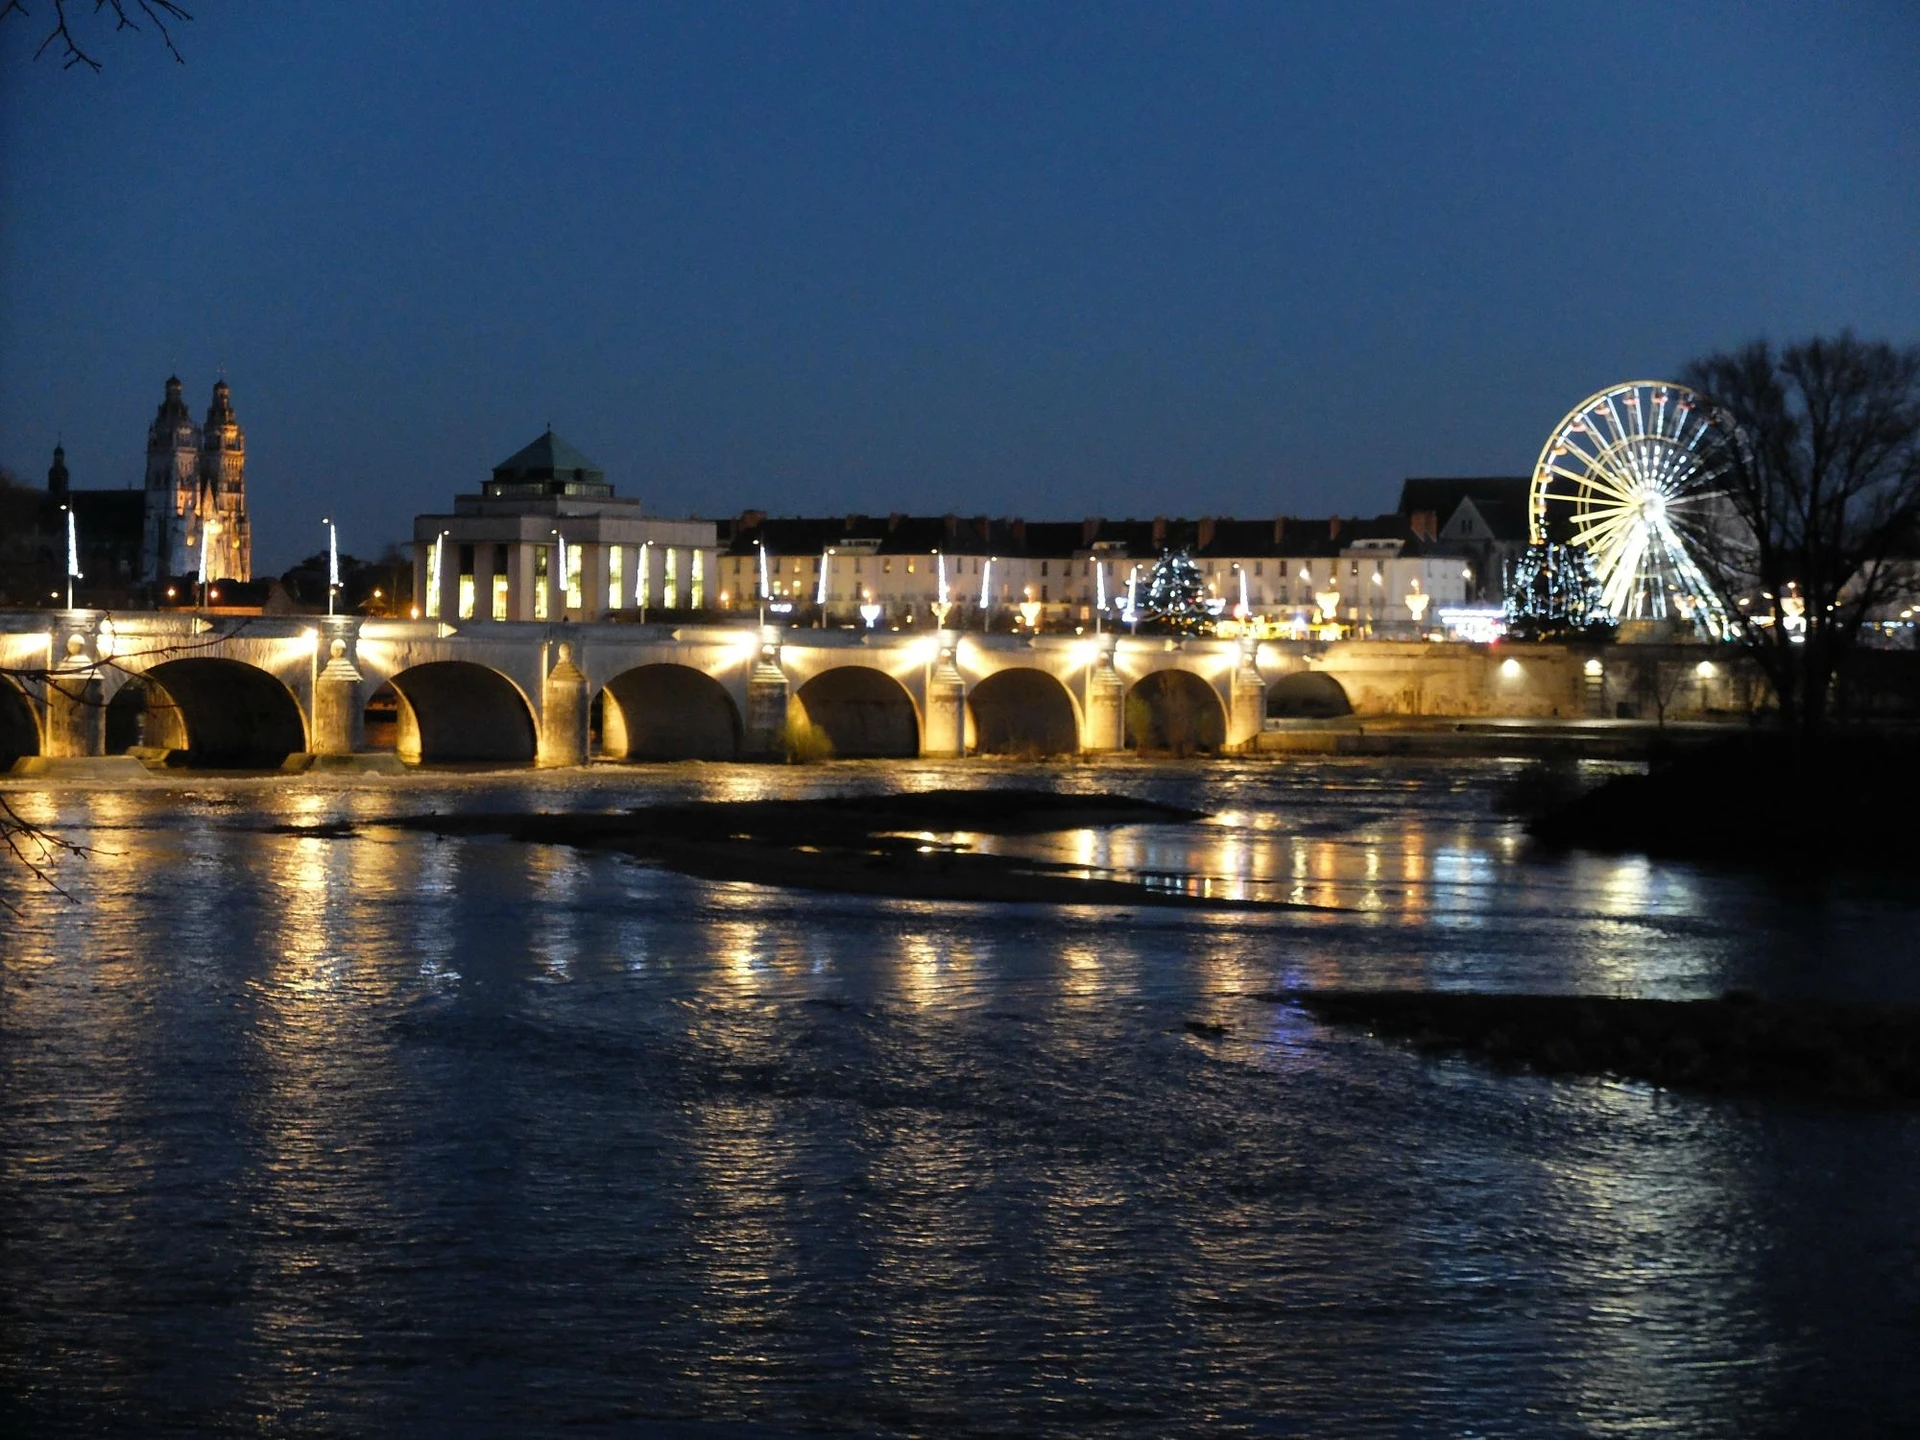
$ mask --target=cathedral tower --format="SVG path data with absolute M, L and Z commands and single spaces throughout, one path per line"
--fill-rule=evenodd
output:
M 245 456 L 244 434 L 235 417 L 227 383 L 217 380 L 202 430 L 199 466 L 202 514 L 216 520 L 209 542 L 214 546 L 208 569 L 209 577 L 242 581 L 251 580 L 251 543 L 244 482 Z
M 165 396 L 150 427 L 147 445 L 145 485 L 145 529 L 142 551 L 142 579 L 153 583 L 198 571 L 198 552 L 188 545 L 190 536 L 197 545 L 200 433 L 184 401 L 182 384 L 178 377 L 167 378 Z
M 202 547 L 211 546 L 203 567 L 209 579 L 251 580 L 251 541 L 244 486 L 245 436 L 235 417 L 227 383 L 216 382 L 204 427 L 195 424 L 184 401 L 182 382 L 169 376 L 164 397 L 148 435 L 145 486 L 146 503 L 141 578 L 153 583 L 202 573 Z

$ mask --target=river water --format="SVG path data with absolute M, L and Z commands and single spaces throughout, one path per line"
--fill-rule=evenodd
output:
M 1920 1117 L 1667 1094 L 1639 1084 L 1507 1075 L 1329 1030 L 1255 993 L 1299 985 L 1393 985 L 1692 997 L 1730 988 L 1920 999 L 1913 894 L 1890 884 L 1766 880 L 1626 858 L 1534 856 L 1504 802 L 1532 781 L 1518 762 L 1326 761 L 1078 767 L 855 763 L 806 768 L 695 766 L 389 779 L 194 779 L 152 788 L 11 790 L 12 803 L 94 848 L 56 868 L 73 904 L 7 874 L 0 1024 L 0 1430 L 17 1435 L 1486 1435 L 1859 1433 L 1911 1424 L 1920 1402 Z M 1123 791 L 1209 810 L 1211 822 L 982 842 L 1214 893 L 1338 906 L 1308 914 L 928 904 L 700 882 L 612 856 L 382 829 L 395 814 L 1007 784 Z M 342 839 L 269 830 L 343 819 L 362 827 Z

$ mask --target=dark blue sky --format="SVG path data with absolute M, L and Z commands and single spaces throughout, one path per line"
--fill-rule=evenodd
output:
M 15 17 L 0 27 L 0 463 L 37 481 L 60 432 L 78 485 L 137 483 L 145 428 L 173 369 L 198 410 L 223 366 L 248 435 L 257 568 L 273 572 L 316 547 L 330 509 L 349 549 L 372 554 L 551 422 L 660 513 L 911 509 L 1038 516 L 1370 512 L 1391 507 L 1404 474 L 1525 473 L 1554 422 L 1587 392 L 1747 338 L 1855 329 L 1904 342 L 1920 338 L 1920 13 L 1914 4 L 1011 5 L 253 4 L 197 0 L 180 67 L 140 37 L 104 38 L 102 76 L 26 60 L 40 31 Z

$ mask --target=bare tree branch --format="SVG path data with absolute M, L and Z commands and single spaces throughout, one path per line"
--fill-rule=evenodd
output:
M 1806 733 L 1821 728 L 1839 670 L 1890 602 L 1912 589 L 1920 572 L 1920 348 L 1862 341 L 1847 332 L 1774 350 L 1766 341 L 1701 358 L 1687 367 L 1682 379 L 1719 406 L 1724 423 L 1716 427 L 1722 470 L 1721 514 L 1698 525 L 1691 537 L 1740 640 L 1768 674 L 1786 723 Z
M 184 65 L 184 58 L 176 46 L 168 22 L 190 22 L 193 16 L 174 0 L 93 0 L 90 19 L 113 19 L 113 30 L 141 30 L 136 14 L 150 23 L 175 61 Z M 57 43 L 64 70 L 83 65 L 98 73 L 103 65 L 75 34 L 68 8 L 84 8 L 84 0 L 51 0 L 54 22 L 34 54 L 36 60 Z M 26 20 L 32 17 L 23 0 L 8 0 L 0 10 L 0 22 L 17 13 Z

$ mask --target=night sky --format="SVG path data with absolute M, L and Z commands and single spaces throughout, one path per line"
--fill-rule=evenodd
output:
M 247 432 L 257 571 L 275 572 L 320 545 L 324 512 L 341 518 L 343 547 L 370 556 L 551 423 L 658 513 L 954 511 L 1039 516 L 1378 512 L 1408 474 L 1525 474 L 1553 423 L 1586 393 L 1761 334 L 1790 338 L 1847 327 L 1901 342 L 1920 340 L 1920 5 L 1015 5 L 259 4 L 190 0 L 177 66 L 150 36 L 98 36 L 103 75 L 29 60 L 52 0 L 28 0 L 34 16 L 0 24 L 0 463 L 38 484 L 60 435 L 78 486 L 138 484 L 146 426 L 173 370 L 198 414 L 223 370 Z

